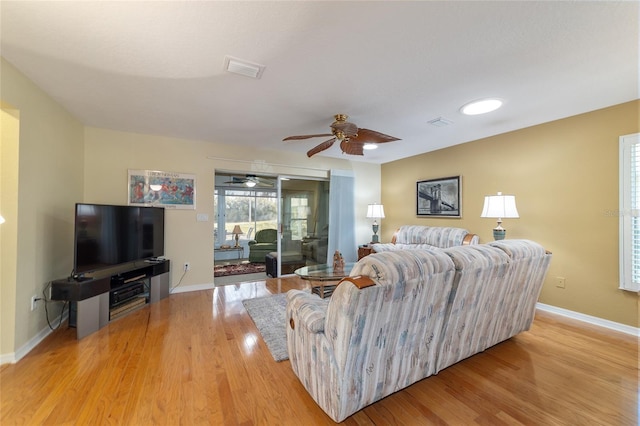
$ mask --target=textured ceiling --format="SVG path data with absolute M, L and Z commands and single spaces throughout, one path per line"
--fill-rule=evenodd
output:
M 273 2 L 163 1 L 150 2 L 60 1 L 0 1 L 1 55 L 87 126 L 303 153 L 327 138 L 283 143 L 285 136 L 328 132 L 335 113 L 346 113 L 356 125 L 401 138 L 353 160 L 381 163 L 633 100 L 638 98 L 639 2 L 557 2 L 553 1 L 395 2 Z M 223 71 L 225 54 L 267 66 L 259 81 Z M 458 109 L 468 101 L 489 96 L 506 101 L 502 109 L 483 116 L 463 116 Z M 434 127 L 427 122 L 440 116 L 454 122 L 447 127 Z M 320 155 L 344 158 L 337 144 Z

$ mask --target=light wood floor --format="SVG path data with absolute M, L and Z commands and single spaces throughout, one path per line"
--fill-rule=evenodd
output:
M 16 365 L 4 365 L 0 372 L 0 424 L 91 425 L 113 424 L 148 425 L 294 425 L 333 424 L 306 392 L 291 369 L 289 361 L 275 363 L 242 304 L 242 300 L 304 287 L 305 283 L 292 278 L 220 287 L 213 290 L 173 294 L 168 298 L 116 321 L 80 341 L 76 341 L 74 329 L 63 328 L 55 332 Z M 638 421 L 638 343 L 637 338 L 539 312 L 532 329 L 367 407 L 346 420 L 345 425 L 423 425 L 440 424 L 463 425 L 475 424 L 494 425 L 636 425 Z

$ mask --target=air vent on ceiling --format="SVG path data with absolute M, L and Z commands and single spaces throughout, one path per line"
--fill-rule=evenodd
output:
M 430 124 L 436 127 L 444 127 L 448 125 L 453 124 L 453 121 L 447 119 L 442 117 L 438 117 L 427 122 Z
M 230 56 L 225 56 L 224 66 L 224 70 L 233 73 L 242 75 L 253 78 L 259 79 L 261 76 L 266 66 L 235 58 Z

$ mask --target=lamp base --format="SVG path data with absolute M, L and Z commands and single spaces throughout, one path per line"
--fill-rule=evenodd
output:
M 379 226 L 375 220 L 372 226 L 373 233 L 371 243 L 377 243 L 379 242 L 379 238 L 377 234 L 378 230 L 379 230 Z
M 238 248 L 239 246 L 239 234 L 235 234 L 235 248 Z
M 494 228 L 493 231 L 493 236 L 496 241 L 505 239 L 506 235 L 506 229 L 505 229 L 501 227 L 499 228 Z

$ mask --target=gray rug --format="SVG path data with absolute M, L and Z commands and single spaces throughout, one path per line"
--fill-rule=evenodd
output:
M 242 303 L 256 325 L 262 336 L 275 361 L 282 361 L 288 359 L 288 355 L 286 333 L 286 294 L 282 293 L 269 296 L 244 300 Z

